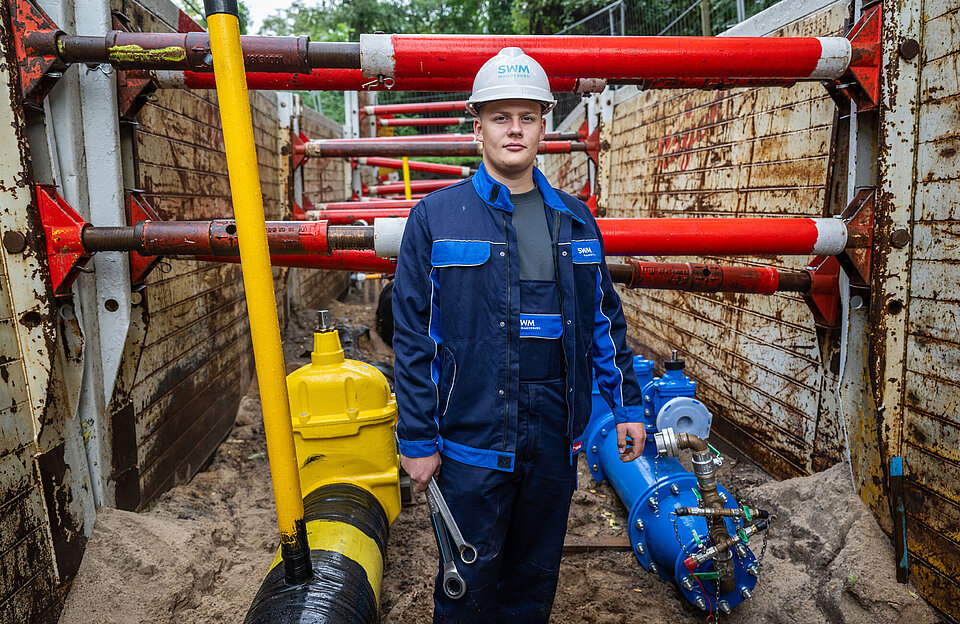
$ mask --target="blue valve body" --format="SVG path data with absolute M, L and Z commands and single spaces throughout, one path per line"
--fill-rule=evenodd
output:
M 592 416 L 583 437 L 588 466 L 595 481 L 608 480 L 628 511 L 628 532 L 634 555 L 645 569 L 650 570 L 652 562 L 656 564 L 658 574 L 664 581 L 677 583 L 685 597 L 693 604 L 697 597 L 703 595 L 698 584 L 694 581 L 692 590 L 684 589 L 680 581 L 691 572 L 683 565 L 689 554 L 698 551 L 694 531 L 701 541 L 709 541 L 706 518 L 692 516 L 676 517 L 676 530 L 672 513 L 678 507 L 698 507 L 697 480 L 676 458 L 657 457 L 654 440 L 656 412 L 646 419 L 647 438 L 642 456 L 629 463 L 620 462 L 613 415 L 597 389 L 595 381 Z M 650 405 L 658 408 L 677 395 L 692 398 L 696 385 L 680 371 L 666 371 L 664 377 L 652 381 L 653 362 L 637 356 L 633 365 L 644 394 L 651 397 Z M 734 552 L 736 590 L 726 595 L 716 596 L 717 586 L 715 581 L 701 581 L 707 593 L 705 600 L 715 611 L 719 600 L 726 600 L 731 608 L 742 602 L 741 587 L 753 591 L 757 579 L 747 573 L 746 568 L 757 561 L 748 546 L 747 555 L 742 558 Z M 737 508 L 736 500 L 721 484 L 717 489 L 726 499 L 726 507 Z M 698 567 L 697 572 L 713 572 L 712 560 Z M 736 526 L 731 518 L 725 520 L 730 535 L 735 534 Z

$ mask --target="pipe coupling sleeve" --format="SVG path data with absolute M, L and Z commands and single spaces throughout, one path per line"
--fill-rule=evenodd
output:
M 204 0 L 205 15 L 208 17 L 215 14 L 224 13 L 239 17 L 238 4 L 237 0 Z
M 378 257 L 398 257 L 404 229 L 408 218 L 403 218 L 383 218 L 374 220 L 374 243 L 375 255 Z
M 676 435 L 673 429 L 667 428 L 654 435 L 654 438 L 658 455 L 669 457 L 676 457 L 680 454 L 680 450 L 678 446 Z
M 395 60 L 393 40 L 393 35 L 387 34 L 360 34 L 360 53 L 361 75 L 366 78 L 395 77 Z

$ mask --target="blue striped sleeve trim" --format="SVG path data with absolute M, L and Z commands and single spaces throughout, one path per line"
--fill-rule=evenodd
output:
M 409 441 L 397 438 L 398 445 L 400 453 L 405 456 L 415 458 L 428 457 L 437 453 L 444 447 L 443 442 L 439 436 L 432 440 L 422 441 Z
M 623 373 L 616 364 L 616 347 L 611 334 L 612 323 L 603 311 L 602 275 L 598 266 L 597 273 L 594 335 L 595 355 L 594 360 L 597 370 L 598 385 L 609 393 L 615 405 L 623 406 Z

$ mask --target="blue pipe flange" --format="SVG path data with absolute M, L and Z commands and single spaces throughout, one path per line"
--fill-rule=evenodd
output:
M 606 438 L 612 435 L 616 447 L 616 434 L 614 417 L 609 411 L 605 417 L 594 413 L 583 436 L 586 452 L 585 454 L 592 477 L 597 484 L 603 482 L 606 478 L 600 458 L 600 450 Z M 652 444 L 652 436 L 648 442 Z
M 705 440 L 709 437 L 712 420 L 712 414 L 703 403 L 695 399 L 687 397 L 675 397 L 666 402 L 659 411 L 656 418 L 656 428 L 659 432 L 671 427 L 677 433 L 689 433 L 697 436 Z

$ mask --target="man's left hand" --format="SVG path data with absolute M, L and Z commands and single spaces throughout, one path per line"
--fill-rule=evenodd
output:
M 629 422 L 616 425 L 617 433 L 618 449 L 621 461 L 626 462 L 632 461 L 641 455 L 646 441 L 646 435 L 645 424 L 642 422 Z

